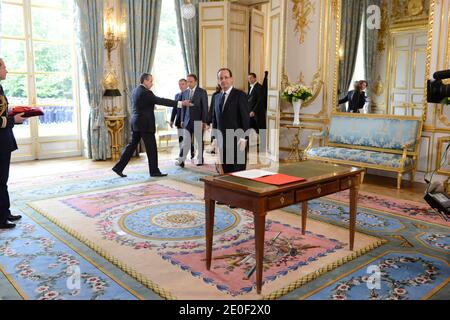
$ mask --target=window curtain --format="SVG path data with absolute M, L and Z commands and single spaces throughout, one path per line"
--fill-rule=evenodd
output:
M 358 44 L 360 36 L 361 26 L 365 5 L 365 1 L 357 0 L 342 0 L 341 34 L 340 38 L 341 48 L 343 51 L 343 58 L 340 62 L 339 69 L 339 83 L 338 87 L 340 96 L 342 97 L 346 94 L 351 82 L 355 68 L 358 49 Z
M 152 68 L 155 56 L 158 33 L 161 11 L 162 0 L 153 0 L 149 1 L 137 0 L 125 0 L 125 6 L 127 29 L 127 34 L 124 45 L 124 64 L 125 82 L 128 99 L 127 115 L 129 120 L 132 111 L 131 96 L 132 91 L 139 83 L 139 78 L 142 73 L 151 73 Z M 130 125 L 130 121 L 126 121 L 126 138 L 129 139 L 131 130 Z
M 188 20 L 183 18 L 181 14 L 181 7 L 184 3 L 184 0 L 175 0 L 175 6 L 177 21 L 180 43 L 182 48 L 183 58 L 185 63 L 186 73 L 188 74 L 192 73 L 198 75 L 199 73 L 199 3 L 204 2 L 208 2 L 208 0 L 191 0 L 191 2 L 196 8 L 196 14 L 193 18 Z
M 104 160 L 111 158 L 110 139 L 105 123 L 104 112 L 102 104 L 103 90 L 102 84 L 104 63 L 103 28 L 103 11 L 104 1 L 100 0 L 76 0 L 76 13 L 78 23 L 77 28 L 79 53 L 82 72 L 87 93 L 90 109 L 87 138 L 88 157 L 94 160 Z
M 365 12 L 364 17 L 364 59 L 366 80 L 367 80 L 369 85 L 366 91 L 368 96 L 371 97 L 371 93 L 376 76 L 375 71 L 376 73 L 377 51 L 378 29 L 374 28 L 370 29 L 367 26 L 367 12 Z M 365 8 L 367 8 L 371 5 L 376 5 L 381 8 L 381 0 L 366 0 Z M 372 99 L 370 99 L 370 100 L 372 104 Z M 371 106 L 369 106 L 370 111 Z

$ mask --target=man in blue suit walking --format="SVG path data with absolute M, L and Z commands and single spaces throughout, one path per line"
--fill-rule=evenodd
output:
M 172 129 L 174 124 L 178 130 L 178 137 L 180 149 L 179 157 L 182 157 L 182 151 L 183 133 L 181 123 L 182 109 L 180 108 L 173 108 L 171 116 L 170 125 Z M 179 86 L 180 92 L 176 94 L 175 99 L 175 101 L 182 101 L 183 97 L 183 92 L 188 88 L 187 81 L 186 79 L 182 79 L 180 80 L 179 81 Z
M 183 147 L 181 151 L 181 155 L 176 164 L 184 168 L 184 162 L 187 156 L 188 151 L 190 146 L 191 158 L 194 158 L 194 139 L 197 145 L 198 154 L 197 159 L 197 166 L 201 166 L 204 162 L 203 153 L 204 148 L 203 137 L 203 131 L 206 129 L 208 121 L 208 99 L 206 90 L 203 89 L 198 86 L 198 77 L 194 74 L 189 74 L 187 78 L 188 89 L 183 92 L 183 100 L 187 101 L 191 101 L 192 105 L 190 108 L 183 107 L 182 114 L 182 121 L 181 125 L 184 130 Z

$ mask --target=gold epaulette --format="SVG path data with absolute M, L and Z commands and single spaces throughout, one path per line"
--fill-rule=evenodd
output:
M 2 95 L 0 95 L 0 116 L 6 116 L 7 114 L 8 108 L 8 104 L 6 98 Z

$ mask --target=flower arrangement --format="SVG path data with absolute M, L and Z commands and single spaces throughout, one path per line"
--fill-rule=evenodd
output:
M 312 90 L 308 87 L 305 86 L 301 84 L 295 84 L 291 85 L 288 85 L 283 92 L 282 97 L 285 100 L 289 102 L 295 102 L 299 100 L 305 101 L 312 97 Z

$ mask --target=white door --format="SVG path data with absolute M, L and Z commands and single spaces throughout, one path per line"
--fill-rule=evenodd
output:
M 390 102 L 391 114 L 422 117 L 422 110 L 425 88 L 425 83 L 424 79 L 425 75 L 427 35 L 425 30 L 421 30 L 414 32 L 395 32 L 392 34 L 391 57 L 392 57 L 390 69 L 391 80 L 390 87 Z
M 250 68 L 249 72 L 252 72 L 256 74 L 258 80 L 261 84 L 264 79 L 265 65 L 265 39 L 264 35 L 265 25 L 265 20 L 266 20 L 264 12 L 256 9 L 251 9 L 250 32 Z

